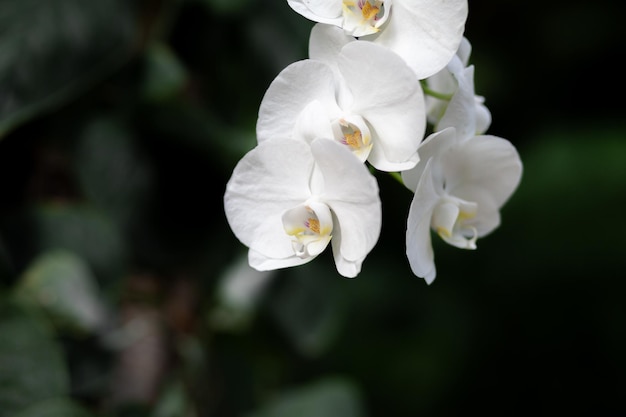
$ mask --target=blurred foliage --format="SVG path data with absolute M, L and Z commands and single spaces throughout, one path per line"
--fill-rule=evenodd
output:
M 2 52 L 0 64 L 0 79 L 2 83 L 0 94 L 0 135 L 43 110 L 65 101 L 69 97 L 84 91 L 88 86 L 129 57 L 133 39 L 133 9 L 120 0 L 108 0 L 90 4 L 77 0 L 59 0 L 48 2 L 37 0 L 3 1 L 0 10 L 0 48 Z
M 105 311 L 95 280 L 84 260 L 80 257 L 71 252 L 59 250 L 43 253 L 33 260 L 32 264 L 24 273 L 14 291 L 17 297 L 23 303 L 45 312 L 51 320 L 56 322 L 57 326 L 78 332 L 86 333 L 96 331 L 104 325 Z
M 602 85 L 625 37 L 618 3 L 532 0 L 510 12 L 511 2 L 471 1 L 467 35 L 472 42 L 478 94 L 483 94 L 495 120 L 489 133 L 509 139 L 518 147 L 524 163 L 523 183 L 502 212 L 503 223 L 493 234 L 478 241 L 479 250 L 467 253 L 434 241 L 439 278 L 430 287 L 411 275 L 404 253 L 405 218 L 411 195 L 393 179 L 379 174 L 384 220 L 382 236 L 356 280 L 339 278 L 329 252 L 305 266 L 262 274 L 247 267 L 245 250 L 229 230 L 221 208 L 224 187 L 237 160 L 254 145 L 257 108 L 268 84 L 283 67 L 305 57 L 311 24 L 282 3 L 247 0 L 1 0 L 0 5 L 0 311 L 0 417 L 283 417 L 461 415 L 469 411 L 520 416 L 541 411 L 574 415 L 625 415 L 626 327 L 625 281 L 626 130 L 617 82 Z
M 9 300 L 4 300 L 1 306 L 2 318 L 0 333 L 2 339 L 0 361 L 2 416 L 12 416 L 31 406 L 50 399 L 66 395 L 69 390 L 68 374 L 61 349 L 57 342 L 52 339 L 50 329 L 30 313 Z

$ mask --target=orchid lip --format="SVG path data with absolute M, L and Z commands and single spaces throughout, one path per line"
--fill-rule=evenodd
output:
M 359 116 L 350 115 L 342 117 L 332 122 L 332 129 L 336 140 L 340 143 L 344 145 L 350 150 L 363 162 L 367 159 L 371 151 L 373 144 L 371 131 L 364 119 Z
M 391 0 L 343 0 L 342 10 L 343 12 L 343 28 L 346 33 L 353 36 L 358 37 L 374 34 L 380 31 L 383 25 L 387 20 L 389 16 L 391 8 Z
M 301 258 L 307 258 L 316 256 L 322 252 L 331 240 L 333 227 L 332 216 L 330 209 L 326 204 L 316 201 L 308 201 L 284 212 L 282 216 L 283 226 L 285 230 L 286 234 L 290 236 L 295 255 Z
M 478 235 L 476 228 L 466 222 L 476 216 L 478 208 L 477 204 L 473 202 L 469 202 L 452 196 L 444 196 L 434 210 L 431 222 L 432 228 L 436 231 L 443 240 L 452 245 L 464 249 L 476 249 L 476 242 Z

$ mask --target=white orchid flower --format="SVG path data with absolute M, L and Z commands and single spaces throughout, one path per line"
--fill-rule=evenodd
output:
M 448 63 L 459 47 L 465 28 L 465 24 L 468 14 L 468 0 L 290 0 L 286 0 L 292 9 L 309 20 L 342 28 L 346 35 L 377 43 L 390 49 L 399 54 L 415 72 L 420 80 L 436 73 Z
M 336 267 L 339 273 L 346 277 L 354 277 L 360 272 L 362 262 L 378 240 L 381 226 L 381 207 L 377 183 L 366 167 L 344 147 L 334 141 L 326 139 L 314 139 L 311 143 L 290 139 L 275 138 L 260 143 L 239 161 L 227 185 L 224 200 L 226 217 L 236 237 L 249 248 L 249 265 L 258 270 L 271 270 L 305 264 L 315 258 L 331 243 Z
M 446 67 L 426 80 L 427 88 L 441 96 L 449 96 L 449 100 L 430 95 L 426 95 L 426 108 L 428 120 L 434 127 L 435 132 L 448 127 L 455 127 L 459 130 L 468 131 L 461 136 L 467 136 L 484 134 L 488 129 L 491 123 L 491 114 L 484 102 L 484 97 L 475 94 L 474 81 L 474 65 L 468 65 L 471 50 L 471 43 L 464 37 L 455 56 L 451 60 Z
M 418 162 L 417 149 L 424 135 L 426 124 L 423 93 L 416 77 L 403 60 L 392 52 L 378 45 L 361 41 L 354 41 L 335 46 L 335 54 L 329 53 L 317 59 L 306 59 L 289 65 L 272 81 L 261 102 L 257 124 L 257 139 L 259 143 L 278 137 L 289 137 L 310 140 L 319 137 L 333 138 L 350 149 L 362 162 L 366 160 L 379 171 L 399 171 L 411 168 Z
M 447 243 L 460 248 L 475 249 L 477 239 L 490 233 L 500 225 L 500 209 L 516 189 L 521 179 L 522 165 L 515 147 L 507 140 L 487 134 L 464 139 L 454 128 L 447 128 L 428 137 L 420 147 L 421 160 L 414 169 L 402 172 L 402 178 L 406 186 L 414 192 L 407 222 L 406 247 L 408 260 L 414 274 L 425 279 L 429 285 L 435 279 L 436 271 L 430 233 L 432 228 Z

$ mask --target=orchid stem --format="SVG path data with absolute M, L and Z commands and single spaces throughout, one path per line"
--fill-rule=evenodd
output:
M 421 81 L 421 86 L 424 93 L 435 98 L 443 100 L 450 101 L 453 95 L 454 94 L 447 94 L 438 92 L 433 90 L 429 88 L 424 80 Z
M 389 174 L 401 184 L 404 185 L 404 183 L 402 179 L 401 174 L 398 172 L 389 172 Z

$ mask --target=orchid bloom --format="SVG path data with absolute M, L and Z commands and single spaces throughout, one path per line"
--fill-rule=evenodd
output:
M 394 53 L 378 45 L 362 41 L 348 41 L 345 37 L 340 43 L 319 53 L 319 59 L 307 59 L 293 63 L 282 70 L 269 86 L 261 102 L 257 124 L 257 139 L 259 143 L 278 137 L 290 137 L 309 141 L 318 137 L 333 138 L 347 147 L 363 162 L 367 161 L 379 171 L 399 171 L 411 168 L 418 162 L 417 149 L 424 135 L 426 124 L 423 94 L 418 80 L 402 59 Z
M 426 96 L 426 105 L 428 121 L 434 126 L 434 130 L 438 131 L 453 125 L 450 120 L 458 120 L 458 115 L 453 113 L 460 111 L 470 112 L 463 118 L 467 125 L 462 128 L 471 130 L 467 134 L 476 135 L 485 133 L 491 124 L 491 114 L 484 104 L 484 97 L 475 95 L 474 84 L 474 66 L 468 66 L 469 57 L 471 52 L 471 43 L 464 37 L 455 56 L 451 60 L 445 68 L 425 80 L 428 89 L 443 96 L 449 96 L 449 100 L 443 99 L 430 95 Z M 462 126 L 455 126 L 459 130 Z
M 449 127 L 428 137 L 420 147 L 421 160 L 414 169 L 402 172 L 403 183 L 414 192 L 407 222 L 406 247 L 407 255 L 412 271 L 429 284 L 435 279 L 436 273 L 430 230 L 434 230 L 447 243 L 460 248 L 476 249 L 476 239 L 490 233 L 500 225 L 500 209 L 517 187 L 521 179 L 522 165 L 516 149 L 509 141 L 495 136 L 483 135 L 468 138 L 461 136 L 455 128 Z
M 400 55 L 415 72 L 420 80 L 434 74 L 444 67 L 455 53 L 462 38 L 468 13 L 468 0 L 286 0 L 291 8 L 309 20 L 342 28 L 346 35 L 377 43 L 392 50 Z
M 249 248 L 248 257 L 249 265 L 258 270 L 271 270 L 305 264 L 323 252 L 330 241 L 338 273 L 346 277 L 354 277 L 360 272 L 362 263 L 377 241 L 381 227 L 381 207 L 377 183 L 366 167 L 344 147 L 334 141 L 326 139 L 315 139 L 309 144 L 305 141 L 279 138 L 260 143 L 239 161 L 227 185 L 224 200 L 226 217 L 236 237 Z

